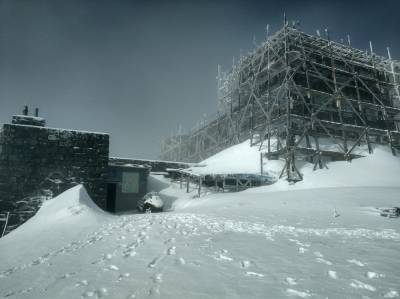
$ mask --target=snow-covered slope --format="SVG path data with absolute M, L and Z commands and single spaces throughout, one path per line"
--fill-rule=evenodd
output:
M 36 216 L 0 241 L 0 297 L 21 298 L 195 298 L 399 298 L 400 264 L 400 219 L 381 217 L 377 208 L 399 206 L 400 190 L 398 180 L 399 160 L 384 149 L 376 149 L 374 155 L 348 163 L 331 163 L 328 170 L 313 171 L 305 165 L 301 170 L 305 175 L 305 181 L 291 187 L 283 180 L 272 186 L 257 188 L 238 193 L 213 193 L 205 188 L 200 198 L 195 198 L 196 192 L 187 193 L 176 183 L 168 185 L 166 179 L 156 176 L 151 177 L 151 188 L 165 188 L 160 194 L 174 208 L 168 213 L 115 216 L 111 216 L 99 210 L 92 204 L 83 187 L 79 186 L 46 203 Z M 243 144 L 207 160 L 207 167 L 217 169 L 237 155 L 254 162 L 253 169 L 259 165 L 259 153 Z M 244 162 L 240 168 L 236 165 L 235 172 L 246 172 Z
M 260 153 L 257 146 L 251 147 L 250 144 L 250 139 L 244 142 L 226 149 L 203 161 L 199 163 L 200 167 L 192 167 L 191 170 L 196 173 L 203 174 L 213 174 L 248 173 L 260 173 Z

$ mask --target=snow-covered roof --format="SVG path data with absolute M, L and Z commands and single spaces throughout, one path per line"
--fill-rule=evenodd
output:
M 13 118 L 28 119 L 38 121 L 44 121 L 44 118 L 35 116 L 23 115 L 13 115 Z
M 108 165 L 112 167 L 121 167 L 136 168 L 147 169 L 152 168 L 144 165 L 128 163 L 118 163 L 110 162 Z
M 109 133 L 102 132 L 88 131 L 82 130 L 68 129 L 49 127 L 40 127 L 33 125 L 15 124 L 8 124 L 6 125 L 17 126 L 35 128 L 41 130 L 55 130 L 61 132 L 74 132 L 82 134 L 90 134 L 105 135 L 109 135 Z

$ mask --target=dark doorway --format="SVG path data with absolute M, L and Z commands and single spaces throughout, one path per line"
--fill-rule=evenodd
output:
M 116 184 L 114 183 L 108 183 L 107 186 L 107 196 L 106 207 L 107 211 L 111 212 L 115 212 L 116 196 Z

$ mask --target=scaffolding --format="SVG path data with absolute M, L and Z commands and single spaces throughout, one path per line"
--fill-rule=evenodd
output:
M 301 31 L 294 25 L 289 25 L 285 19 L 284 26 L 249 54 L 238 61 L 229 72 L 224 72 L 218 67 L 218 96 L 219 112 L 210 119 L 203 121 L 199 127 L 186 134 L 178 134 L 164 140 L 161 149 L 161 158 L 173 161 L 198 162 L 230 146 L 251 139 L 251 146 L 258 146 L 268 159 L 285 159 L 285 165 L 280 175 L 292 181 L 302 180 L 302 176 L 296 165 L 296 161 L 305 160 L 321 168 L 324 160 L 349 160 L 360 156 L 354 153 L 356 146 L 364 144 L 372 154 L 373 144 L 388 144 L 394 156 L 400 148 L 400 63 L 393 60 L 388 47 L 388 59 L 375 54 L 371 42 L 369 52 L 356 49 L 351 46 L 349 36 L 347 44 L 339 43 L 330 40 L 328 30 L 324 38 L 307 34 Z M 329 149 L 323 148 L 320 140 L 328 140 L 330 145 Z

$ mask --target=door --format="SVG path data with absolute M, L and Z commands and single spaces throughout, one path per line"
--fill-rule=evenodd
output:
M 116 200 L 116 193 L 117 187 L 116 183 L 108 183 L 107 186 L 107 196 L 106 207 L 107 211 L 111 212 L 115 212 Z

